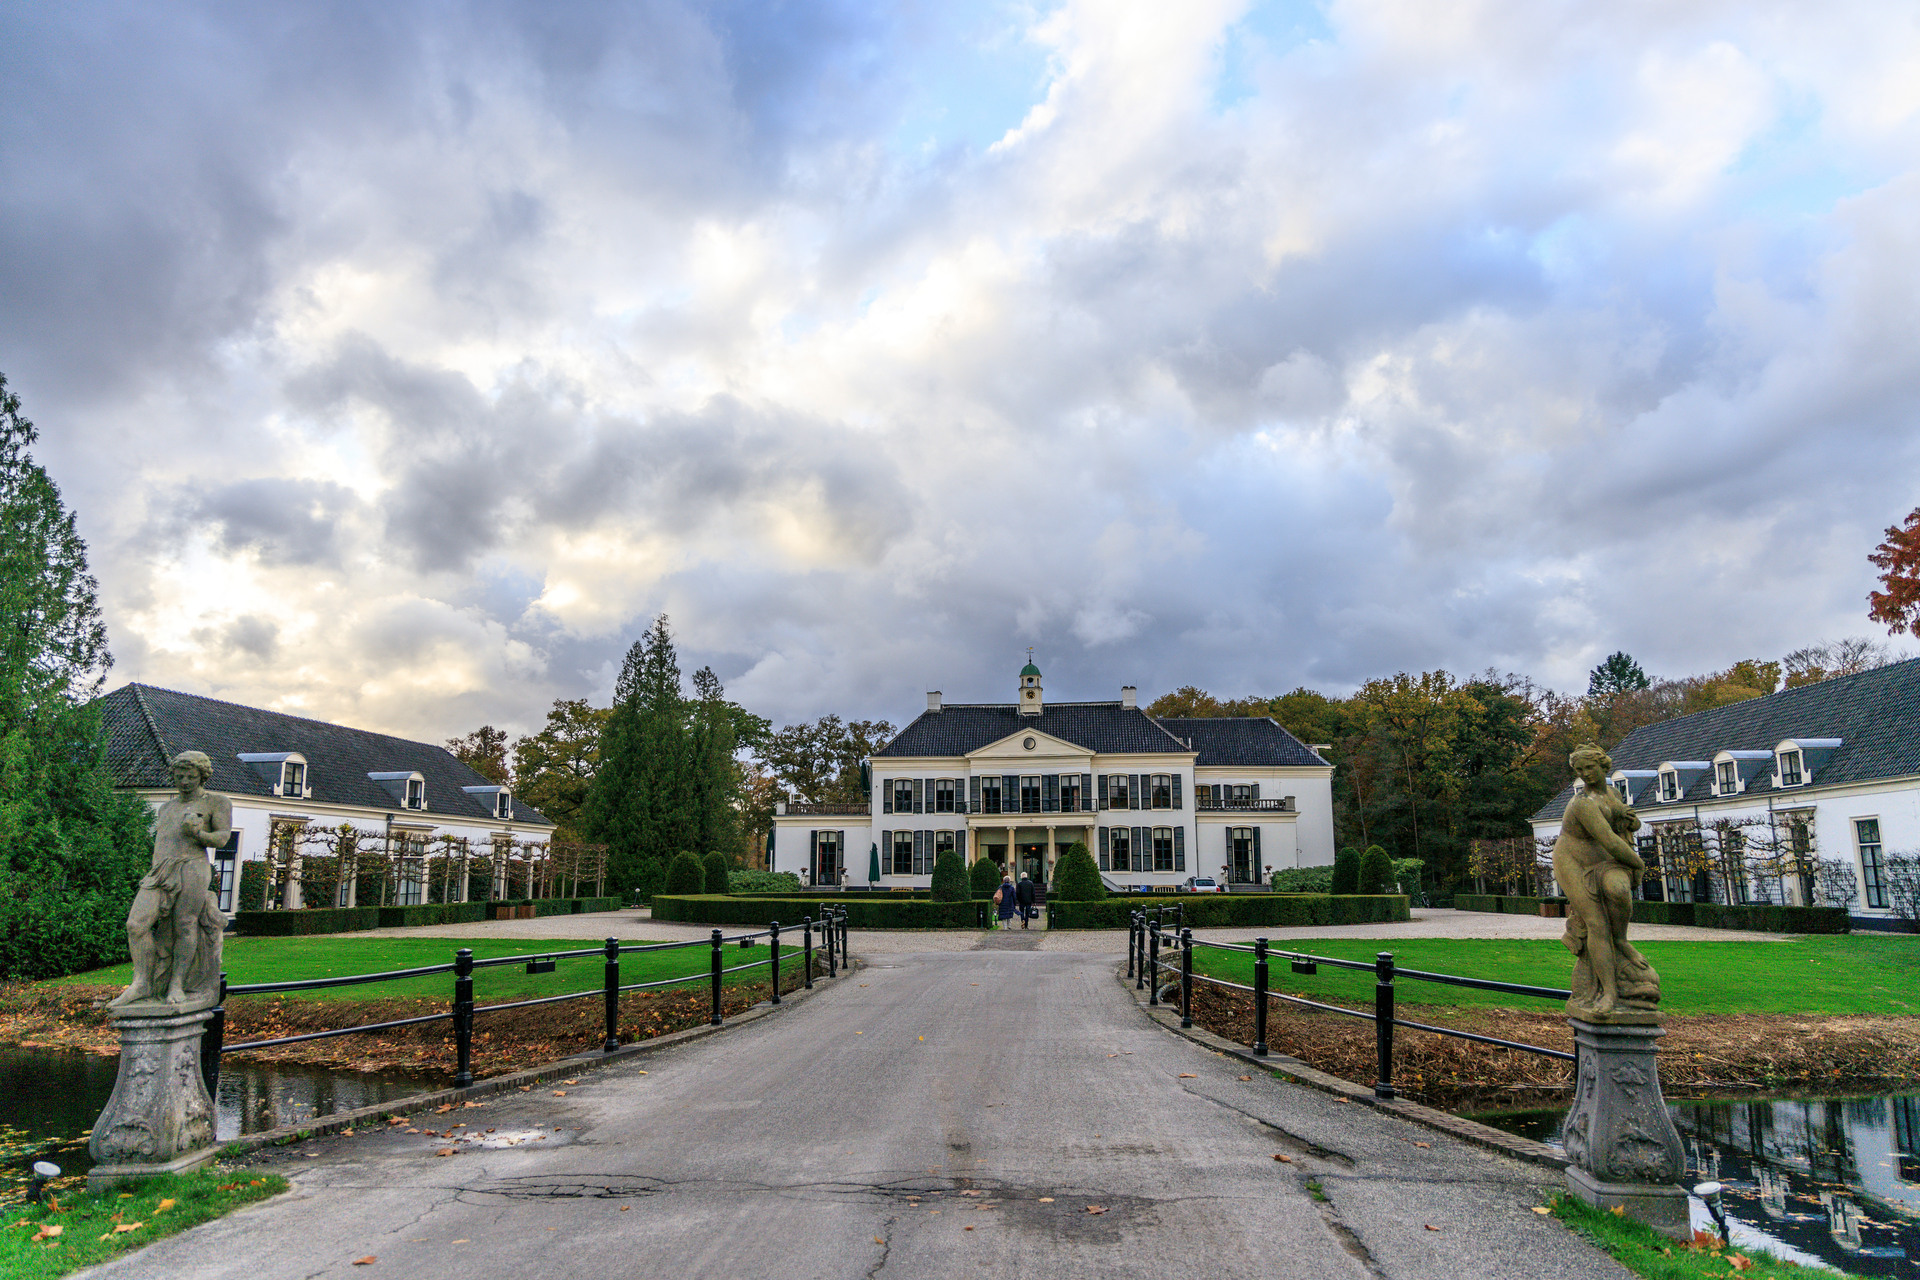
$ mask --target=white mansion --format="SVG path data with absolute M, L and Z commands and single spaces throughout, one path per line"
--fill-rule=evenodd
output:
M 1251 884 L 1275 870 L 1333 862 L 1332 766 L 1270 718 L 1155 718 L 1139 708 L 1131 685 L 1116 702 L 1046 703 L 1040 670 L 1030 662 L 1019 675 L 1018 701 L 1001 704 L 945 704 L 939 692 L 929 693 L 926 710 L 872 757 L 867 804 L 778 804 L 768 867 L 798 872 L 807 883 L 902 888 L 929 886 L 935 859 L 949 848 L 1049 884 L 1058 855 L 1078 840 L 1092 850 L 1109 885 L 1172 887 L 1198 875 Z

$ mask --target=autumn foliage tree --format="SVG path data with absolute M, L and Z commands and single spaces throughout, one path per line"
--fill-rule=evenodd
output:
M 1905 632 L 1920 636 L 1920 508 L 1915 508 L 1902 524 L 1887 528 L 1885 539 L 1868 558 L 1880 571 L 1884 591 L 1869 592 L 1869 619 L 1887 625 L 1890 635 Z

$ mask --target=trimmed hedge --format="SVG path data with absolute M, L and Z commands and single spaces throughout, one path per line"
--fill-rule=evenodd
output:
M 1851 921 L 1845 908 L 1660 902 L 1634 900 L 1632 922 L 1643 924 L 1693 925 L 1701 927 L 1751 931 L 1812 934 L 1835 934 L 1851 932 Z M 1542 901 L 1564 901 L 1511 895 L 1455 894 L 1452 905 L 1459 910 L 1536 915 Z
M 810 898 L 656 894 L 653 899 L 654 920 L 763 928 L 775 920 L 796 931 L 804 916 L 820 921 L 828 907 L 845 908 L 850 927 L 868 929 L 973 929 L 982 927 L 988 903 L 939 901 L 888 894 L 849 894 Z
M 340 933 L 377 928 L 384 909 L 377 907 L 330 908 L 268 911 L 248 910 L 234 913 L 235 933 L 246 936 L 297 936 Z
M 1125 929 L 1132 911 L 1174 905 L 1183 906 L 1187 925 L 1194 928 L 1262 925 L 1290 927 L 1336 925 L 1409 920 L 1409 900 L 1403 895 L 1180 894 L 1171 896 L 1119 895 L 1095 902 L 1048 902 L 1048 925 L 1054 929 Z
M 378 925 L 383 928 L 420 926 L 481 921 L 487 918 L 486 905 L 483 901 L 466 903 L 449 903 L 378 907 Z
M 573 909 L 575 914 L 606 912 L 621 909 L 621 899 L 617 896 L 602 896 L 604 897 L 572 899 Z

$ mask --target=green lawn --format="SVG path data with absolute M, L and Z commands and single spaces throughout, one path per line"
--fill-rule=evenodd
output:
M 59 1191 L 51 1204 L 40 1206 L 15 1205 L 0 1209 L 0 1274 L 18 1280 L 59 1277 L 106 1260 L 286 1190 L 288 1184 L 279 1175 L 232 1173 L 216 1167 L 146 1180 L 130 1193 L 116 1187 L 96 1194 L 76 1189 Z
M 1636 942 L 1661 975 L 1663 1011 L 1676 1013 L 1920 1015 L 1920 937 L 1908 935 L 1805 936 L 1788 941 Z M 1275 946 L 1328 957 L 1371 961 L 1379 950 L 1392 950 L 1400 967 L 1549 987 L 1565 987 L 1570 980 L 1571 956 L 1557 940 L 1437 939 L 1371 940 L 1346 938 L 1289 941 Z M 1348 1006 L 1371 1005 L 1374 986 L 1372 974 L 1323 967 L 1313 976 L 1294 975 L 1287 961 L 1277 958 L 1269 964 L 1272 989 Z M 1558 1003 L 1401 978 L 1396 984 L 1397 1002 L 1557 1011 Z M 1195 948 L 1195 971 L 1250 985 L 1252 981 L 1252 955 Z
M 230 984 L 237 985 L 404 969 L 452 962 L 456 948 L 471 947 L 477 959 L 582 949 L 586 941 L 557 939 L 547 946 L 528 940 L 350 936 L 346 937 L 240 937 L 227 939 L 223 957 Z M 604 980 L 604 957 L 596 955 L 556 961 L 555 972 L 529 976 L 520 964 L 475 970 L 475 999 L 483 1004 L 599 988 Z M 685 975 L 690 983 L 710 981 L 711 950 L 705 943 L 672 951 L 622 954 L 620 978 L 623 985 Z M 451 998 L 454 977 L 450 973 L 287 994 L 289 999 L 358 1000 L 419 996 Z M 131 965 L 120 965 L 54 980 L 61 983 L 110 983 L 123 985 L 131 980 Z M 764 939 L 751 948 L 727 947 L 723 953 L 726 967 L 768 958 Z M 800 950 L 782 935 L 782 972 L 798 972 Z M 727 983 L 767 981 L 767 967 L 763 966 L 726 975 Z

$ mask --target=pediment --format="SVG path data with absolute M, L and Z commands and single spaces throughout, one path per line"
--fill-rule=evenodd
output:
M 965 756 L 970 761 L 1005 761 L 1018 760 L 1049 761 L 1057 764 L 1064 757 L 1083 767 L 1090 765 L 1093 753 L 1085 747 L 1033 728 L 1025 728 L 976 749 Z M 1030 749 L 1025 744 L 1030 741 L 1034 744 Z

